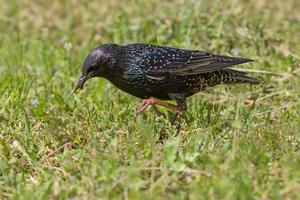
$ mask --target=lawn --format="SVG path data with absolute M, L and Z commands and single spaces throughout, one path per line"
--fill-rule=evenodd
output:
M 234 0 L 230 1 L 188 0 L 160 1 L 152 0 L 101 1 L 73 0 L 35 1 L 0 0 L 0 199 L 7 199 L 229 199 L 300 199 L 300 11 L 300 0 Z M 261 85 L 223 85 L 211 88 L 188 99 L 188 110 L 175 125 L 170 124 L 169 120 L 156 115 L 150 110 L 133 121 L 133 112 L 140 100 L 119 90 L 105 79 L 94 79 L 87 82 L 84 89 L 75 95 L 71 92 L 80 73 L 83 61 L 91 49 L 103 43 L 147 43 L 210 51 L 214 53 L 251 58 L 256 61 L 237 67 L 264 81 Z M 162 109 L 170 118 L 172 113 Z

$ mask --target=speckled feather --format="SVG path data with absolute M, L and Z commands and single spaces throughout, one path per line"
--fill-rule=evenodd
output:
M 116 86 L 122 90 L 142 99 L 153 97 L 164 100 L 168 100 L 173 99 L 177 100 L 180 98 L 184 99 L 208 87 L 223 83 L 227 84 L 234 83 L 247 83 L 258 84 L 259 80 L 246 76 L 245 73 L 227 68 L 239 64 L 252 61 L 253 60 L 247 59 L 216 55 L 202 51 L 180 49 L 144 44 L 133 44 L 124 46 L 112 44 L 103 45 L 93 50 L 93 51 L 86 60 L 84 66 L 91 66 L 91 62 L 98 60 L 93 57 L 101 57 L 101 64 L 105 69 L 102 76 L 108 79 Z

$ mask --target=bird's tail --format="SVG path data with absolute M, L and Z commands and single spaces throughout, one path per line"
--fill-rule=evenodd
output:
M 224 76 L 224 80 L 221 81 L 226 84 L 237 83 L 243 83 L 258 84 L 262 82 L 262 81 L 252 77 L 246 76 L 248 75 L 244 72 L 239 71 L 231 69 L 224 69 L 226 70 L 222 70 L 226 75 Z

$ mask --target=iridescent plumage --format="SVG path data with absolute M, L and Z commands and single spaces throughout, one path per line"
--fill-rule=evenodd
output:
M 133 44 L 124 46 L 113 44 L 108 44 L 97 47 L 93 50 L 85 60 L 82 70 L 81 81 L 79 81 L 76 88 L 82 88 L 85 81 L 89 78 L 96 76 L 105 78 L 112 82 L 118 88 L 132 95 L 142 99 L 154 98 L 164 100 L 176 100 L 178 110 L 182 111 L 186 109 L 185 99 L 190 96 L 209 87 L 223 83 L 227 84 L 236 83 L 247 83 L 256 84 L 261 81 L 250 77 L 245 74 L 246 73 L 227 68 L 236 65 L 252 61 L 251 59 L 239 58 L 226 56 L 216 55 L 203 51 L 179 49 L 175 48 L 144 44 Z

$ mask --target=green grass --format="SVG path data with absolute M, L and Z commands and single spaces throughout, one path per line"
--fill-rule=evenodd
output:
M 0 199 L 195 199 L 300 199 L 300 53 L 300 2 L 296 0 L 283 1 L 269 0 L 195 1 L 191 0 L 159 1 L 152 0 L 134 1 L 53 1 L 18 1 L 2 0 L 0 6 L 0 166 Z M 133 43 L 138 42 L 165 45 L 176 47 L 207 50 L 215 53 L 254 58 L 256 62 L 238 67 L 251 73 L 249 74 L 265 81 L 259 86 L 240 85 L 215 87 L 188 99 L 188 111 L 181 119 L 181 131 L 170 124 L 167 119 L 157 117 L 149 110 L 135 122 L 131 116 L 139 100 L 117 89 L 106 80 L 95 79 L 88 82 L 84 90 L 77 95 L 72 94 L 74 82 L 78 78 L 83 60 L 92 48 L 104 43 Z

